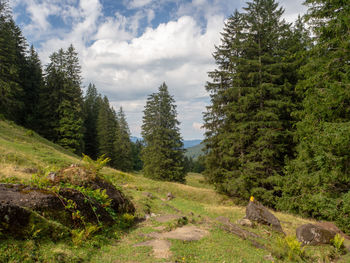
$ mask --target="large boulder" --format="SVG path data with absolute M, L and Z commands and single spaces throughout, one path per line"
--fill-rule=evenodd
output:
M 299 241 L 305 245 L 315 245 L 326 244 L 330 244 L 332 239 L 334 239 L 336 232 L 333 231 L 329 229 L 327 229 L 319 225 L 309 224 L 304 224 L 296 229 L 296 235 Z
M 118 213 L 135 213 L 135 208 L 128 198 L 125 197 L 123 193 L 119 190 L 112 184 L 101 178 L 89 170 L 81 166 L 75 165 L 71 165 L 70 167 L 62 169 L 56 174 L 49 176 L 49 178 L 52 184 L 57 185 L 61 183 L 68 183 L 79 186 L 87 187 L 93 190 L 99 189 L 106 190 L 106 193 L 111 200 L 111 208 L 115 210 Z
M 279 220 L 265 207 L 263 205 L 256 201 L 250 201 L 247 207 L 246 208 L 246 218 L 252 221 L 255 221 L 259 223 L 271 226 L 273 230 L 274 230 L 278 232 L 284 233 Z
M 27 221 L 25 215 L 28 215 L 26 211 L 33 211 L 49 219 L 57 221 L 66 226 L 76 226 L 80 221 L 96 223 L 102 222 L 108 224 L 113 223 L 113 219 L 106 209 L 95 199 L 87 196 L 75 189 L 69 188 L 61 188 L 57 192 L 46 189 L 41 189 L 19 184 L 0 184 L 0 201 L 1 207 L 0 215 L 4 215 L 3 211 L 10 211 L 4 216 L 0 216 L 0 226 L 1 223 L 25 226 Z M 112 200 L 110 208 L 117 214 L 128 213 L 133 213 L 135 209 L 132 203 L 118 190 L 112 184 L 100 180 L 91 183 L 90 189 L 98 189 L 105 190 L 108 197 Z M 22 217 L 23 221 L 16 219 L 18 217 Z
M 66 225 L 76 224 L 79 218 L 72 217 L 72 212 L 79 211 L 79 214 L 84 217 L 84 220 L 90 222 L 98 222 L 111 223 L 113 220 L 107 211 L 95 200 L 91 199 L 87 200 L 86 196 L 77 190 L 68 188 L 60 189 L 58 193 L 48 190 L 30 187 L 23 185 L 0 184 L 0 203 L 4 205 L 9 205 L 13 210 L 16 206 L 17 211 L 22 211 L 21 208 L 25 208 L 37 212 L 42 215 Z M 75 207 L 69 207 L 69 200 L 73 201 Z

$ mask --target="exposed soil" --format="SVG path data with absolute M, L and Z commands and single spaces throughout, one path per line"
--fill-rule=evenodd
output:
M 172 255 L 170 250 L 171 246 L 171 242 L 166 239 L 173 239 L 187 241 L 197 241 L 208 235 L 209 233 L 208 231 L 197 227 L 192 225 L 189 226 L 185 226 L 181 227 L 169 232 L 161 232 L 163 233 L 153 232 L 146 235 L 146 236 L 155 239 L 133 245 L 136 247 L 143 246 L 152 246 L 154 255 L 156 258 L 163 258 L 167 259 Z M 162 216 L 163 219 L 168 218 L 169 220 L 174 219 L 174 215 L 166 215 Z
M 182 216 L 180 215 L 162 215 L 155 218 L 155 219 L 157 222 L 164 223 L 168 222 L 173 220 L 182 218 Z

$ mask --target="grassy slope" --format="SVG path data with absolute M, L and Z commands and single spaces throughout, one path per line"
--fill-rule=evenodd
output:
M 190 157 L 194 159 L 195 160 L 201 155 L 203 155 L 204 143 L 203 143 L 196 145 L 192 147 L 186 149 L 185 155 L 190 158 Z
M 252 247 L 248 241 L 244 241 L 220 229 L 213 221 L 217 216 L 224 216 L 229 218 L 234 222 L 244 216 L 245 211 L 243 207 L 235 206 L 231 200 L 224 196 L 216 193 L 209 185 L 205 184 L 201 175 L 195 174 L 188 175 L 187 185 L 155 181 L 145 178 L 140 174 L 127 174 L 108 168 L 104 168 L 103 173 L 118 186 L 123 188 L 124 192 L 131 197 L 137 209 L 137 214 L 142 215 L 148 210 L 156 214 L 175 214 L 173 207 L 179 210 L 193 220 L 193 223 L 205 227 L 210 231 L 210 235 L 199 241 L 193 242 L 188 242 L 172 240 L 172 262 L 271 262 L 262 258 L 270 252 Z M 153 228 L 160 225 L 171 227 L 170 223 L 160 224 L 151 219 L 135 226 L 126 233 L 101 233 L 78 246 L 74 246 L 69 240 L 54 243 L 49 240 L 36 240 L 34 236 L 32 240 L 0 240 L 0 255 L 9 262 L 122 262 L 169 262 L 169 260 L 153 258 L 151 247 L 133 247 L 133 245 L 148 239 L 142 234 L 157 231 Z M 14 176 L 24 181 L 30 180 L 31 175 L 22 171 L 26 168 L 36 168 L 46 171 L 53 170 L 80 161 L 79 157 L 74 155 L 31 132 L 8 122 L 0 121 L 0 181 L 8 181 Z M 280 220 L 287 235 L 295 235 L 295 228 L 301 224 L 313 221 L 281 213 L 275 213 Z M 265 245 L 273 247 L 279 237 L 266 227 L 261 226 L 252 230 L 268 240 Z M 330 249 L 330 245 L 316 248 L 307 247 L 305 252 L 316 257 L 325 257 Z M 172 192 L 176 198 L 168 202 L 169 206 L 164 206 L 163 200 L 168 192 Z M 347 254 L 338 262 L 350 262 L 350 258 Z M 156 198 L 152 199 L 145 197 L 145 192 L 150 192 Z M 324 262 L 314 258 L 315 262 Z M 192 212 L 195 216 L 188 216 Z

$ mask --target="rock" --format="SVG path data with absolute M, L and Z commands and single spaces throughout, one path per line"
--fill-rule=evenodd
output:
M 320 226 L 326 229 L 334 232 L 338 234 L 339 234 L 346 239 L 350 240 L 350 237 L 341 231 L 334 223 L 330 222 L 322 221 L 324 222 L 317 222 L 316 225 Z
M 332 239 L 334 239 L 336 232 L 329 230 L 318 225 L 310 224 L 304 224 L 296 229 L 296 235 L 299 241 L 305 245 L 315 245 L 326 244 L 330 244 Z
M 153 193 L 147 192 L 145 192 L 142 194 L 148 198 L 152 199 L 155 197 L 151 194 Z
M 135 208 L 133 204 L 122 192 L 117 189 L 110 183 L 99 178 L 96 178 L 96 179 L 84 185 L 90 187 L 95 190 L 96 189 L 106 189 L 106 193 L 108 197 L 112 199 L 111 207 L 117 212 L 120 213 L 127 213 L 134 214 L 135 210 Z
M 170 191 L 167 195 L 167 201 L 169 201 L 175 198 L 175 196 L 173 196 L 173 195 Z
M 26 168 L 22 170 L 24 173 L 33 174 L 38 173 L 38 169 L 36 168 Z
M 246 216 L 245 218 L 250 220 L 252 221 L 256 221 L 259 223 L 271 226 L 274 231 L 280 232 L 284 234 L 283 230 L 279 221 L 268 209 L 258 202 L 256 201 L 250 201 L 247 207 L 246 208 Z
M 37 212 L 43 216 L 57 221 L 65 225 L 70 226 L 79 222 L 79 217 L 72 217 L 73 212 L 79 211 L 80 215 L 83 216 L 85 221 L 97 223 L 99 222 L 108 223 L 112 223 L 113 219 L 103 206 L 94 199 L 93 198 L 89 198 L 79 191 L 71 188 L 61 188 L 58 193 L 43 189 L 35 188 L 23 185 L 5 184 L 0 184 L 0 203 L 6 206 L 19 211 L 18 213 L 22 212 L 21 208 L 25 208 Z M 107 182 L 98 182 L 102 187 L 99 189 L 106 189 L 106 194 L 112 199 L 111 208 L 117 213 L 133 213 L 135 209 L 131 202 L 120 192 Z M 73 202 L 70 207 L 67 206 L 68 200 L 74 201 Z M 6 218 L 0 218 L 1 222 L 5 222 Z M 97 183 L 93 186 L 97 187 Z
M 216 218 L 216 221 L 222 224 L 222 228 L 226 231 L 234 234 L 238 236 L 243 239 L 247 239 L 248 237 L 255 238 L 261 238 L 261 237 L 254 233 L 241 228 L 238 225 L 231 223 L 229 219 L 225 217 L 219 216 L 221 217 Z
M 48 177 L 47 175 L 47 179 L 53 183 L 59 182 L 58 181 L 56 175 L 56 173 L 54 172 L 49 172 Z
M 241 228 L 238 225 L 231 223 L 229 219 L 221 216 L 217 218 L 216 217 L 216 221 L 220 223 L 222 229 L 239 237 L 244 240 L 249 240 L 252 246 L 253 246 L 260 249 L 266 249 L 264 245 L 255 239 L 258 239 L 263 240 L 260 236 L 254 233 Z
M 0 224 L 2 227 L 6 226 L 6 231 L 16 235 L 20 231 L 21 227 L 25 227 L 28 225 L 30 217 L 30 212 L 27 210 L 19 206 L 3 202 L 0 202 Z
M 244 218 L 243 219 L 237 220 L 237 224 L 242 226 L 253 227 L 254 227 L 254 223 L 248 219 Z
M 6 237 L 10 236 L 17 238 L 31 238 L 35 236 L 36 238 L 41 237 L 49 237 L 53 240 L 57 240 L 70 235 L 70 232 L 68 228 L 56 222 L 47 219 L 41 216 L 37 213 L 25 208 L 15 205 L 7 203 L 0 202 L 0 222 L 2 233 L 6 233 Z M 2 237 L 5 237 L 3 234 Z
M 263 258 L 266 260 L 274 262 L 275 261 L 271 254 L 267 254 L 269 255 L 265 255 Z

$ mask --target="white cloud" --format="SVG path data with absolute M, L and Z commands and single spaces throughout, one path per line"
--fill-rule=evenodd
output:
M 132 0 L 128 5 L 128 7 L 133 8 L 139 8 L 149 4 L 153 1 L 151 0 Z
M 194 122 L 192 125 L 193 128 L 198 131 L 201 131 L 202 129 L 203 124 L 202 123 Z

